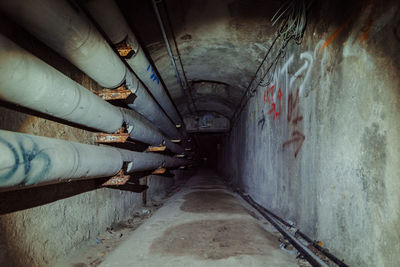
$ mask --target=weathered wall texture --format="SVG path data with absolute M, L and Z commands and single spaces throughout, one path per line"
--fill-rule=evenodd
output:
M 100 184 L 106 180 L 100 179 L 81 181 L 35 188 L 17 191 L 0 193 L 0 266 L 53 266 L 57 259 L 67 254 L 82 242 L 94 242 L 97 235 L 105 231 L 111 224 L 125 220 L 131 217 L 137 209 L 142 208 L 142 198 L 140 193 L 101 188 Z M 0 129 L 49 137 L 90 144 L 94 144 L 94 132 L 67 125 L 60 121 L 55 121 L 51 118 L 4 102 L 0 102 Z M 98 90 L 98 85 L 67 62 L 23 31 L 2 18 L 1 22 L 1 32 L 25 48 L 89 89 Z M 154 198 L 158 200 L 164 196 L 171 185 L 171 179 L 163 181 L 163 177 L 150 176 L 148 179 L 151 190 L 146 194 L 150 205 Z
M 400 79 L 398 75 L 400 66 L 400 37 L 399 4 L 394 1 L 372 1 L 360 3 L 318 3 L 310 10 L 307 28 L 301 45 L 290 44 L 276 70 L 278 74 L 269 86 L 260 86 L 243 111 L 230 136 L 226 138 L 219 154 L 220 171 L 257 201 L 283 218 L 296 222 L 299 227 L 312 237 L 323 242 L 333 253 L 353 266 L 400 266 L 400 164 Z M 297 98 L 298 87 L 301 92 Z

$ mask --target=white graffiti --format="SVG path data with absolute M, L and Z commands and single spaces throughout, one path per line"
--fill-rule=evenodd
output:
M 299 59 L 300 61 L 305 62 L 291 75 L 290 69 L 295 60 L 295 56 L 293 54 L 289 56 L 287 60 L 279 68 L 279 61 L 275 67 L 274 67 L 272 75 L 270 75 L 271 81 L 267 86 L 275 86 L 275 88 L 280 88 L 285 90 L 285 95 L 286 101 L 289 94 L 294 88 L 296 83 L 300 84 L 295 88 L 299 88 L 300 96 L 307 96 L 310 91 L 309 87 L 309 82 L 312 75 L 312 72 L 322 51 L 322 56 L 320 62 L 320 78 L 325 78 L 325 68 L 326 50 L 322 48 L 325 41 L 321 39 L 316 45 L 313 52 L 307 51 L 300 54 Z M 277 94 L 275 93 L 272 98 L 276 101 L 277 99 Z

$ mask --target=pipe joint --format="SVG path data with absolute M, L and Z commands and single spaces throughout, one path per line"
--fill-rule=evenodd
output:
M 140 86 L 140 83 L 137 77 L 129 71 L 127 71 L 125 78 L 125 84 L 128 89 L 132 91 L 133 94 L 135 94 L 137 93 Z

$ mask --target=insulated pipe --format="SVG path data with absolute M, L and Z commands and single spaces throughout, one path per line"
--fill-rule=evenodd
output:
M 0 34 L 0 98 L 6 101 L 14 103 L 49 115 L 106 132 L 114 132 L 121 128 L 124 121 L 132 127 L 131 138 L 148 144 L 155 145 L 165 144 L 173 153 L 182 153 L 182 148 L 166 139 L 154 126 L 147 122 L 133 111 L 118 108 L 110 104 L 34 56 L 6 38 Z M 123 117 L 122 110 L 125 110 Z
M 180 138 L 180 133 L 144 88 L 140 81 L 130 72 L 115 53 L 108 45 L 104 39 L 85 16 L 81 10 L 69 1 L 61 0 L 56 1 L 48 0 L 14 0 L 12 1 L 0 1 L 0 7 L 9 15 L 29 31 L 65 57 L 100 84 L 110 88 L 120 85 L 126 77 L 126 82 L 129 89 L 134 92 L 137 96 L 134 103 L 129 106 L 147 118 L 166 134 L 172 138 Z
M 120 59 L 111 48 L 91 22 L 83 15 L 83 11 L 71 1 L 35 0 L 14 0 L 10 1 L 0 1 L 0 5 L 1 9 L 18 23 L 34 35 L 71 62 L 103 87 L 112 88 L 119 86 L 124 80 L 126 71 L 126 67 Z
M 75 178 L 92 178 L 110 176 L 115 175 L 122 168 L 123 160 L 121 153 L 116 148 L 105 147 L 83 144 L 50 138 L 36 136 L 0 130 L 0 187 L 5 187 L 19 185 L 24 185 L 26 186 L 56 180 L 60 181 Z
M 138 140 L 147 144 L 156 145 L 154 146 L 162 145 L 166 145 L 167 149 L 174 153 L 179 154 L 183 153 L 184 149 L 180 146 L 172 142 L 161 133 L 159 131 L 154 125 L 149 122 L 139 114 L 132 110 L 125 109 L 121 109 L 122 114 L 131 138 L 135 140 Z
M 125 59 L 128 64 L 139 78 L 146 86 L 158 102 L 175 124 L 182 124 L 181 118 L 166 92 L 166 90 L 154 72 L 155 68 L 149 61 L 144 52 L 130 28 L 119 8 L 113 0 L 87 0 L 82 2 L 88 11 L 109 38 L 113 44 L 118 44 L 124 42 L 134 50 L 135 54 L 131 57 Z
M 180 138 L 181 135 L 175 126 L 161 109 L 157 103 L 156 103 L 145 89 L 143 85 L 135 75 L 128 70 L 126 77 L 126 87 L 130 90 L 136 95 L 136 99 L 132 103 L 128 104 L 128 106 L 142 115 L 156 126 L 169 137 L 174 138 Z
M 171 157 L 155 153 L 151 153 L 135 152 L 127 150 L 120 149 L 122 156 L 124 162 L 128 162 L 126 172 L 129 173 L 140 171 L 155 169 L 159 167 L 171 168 L 175 168 L 181 166 L 190 164 L 188 160 Z
M 52 67 L 1 35 L 0 36 L 0 98 L 6 101 L 10 102 L 75 123 L 90 127 L 105 132 L 115 132 L 120 129 L 123 123 L 123 116 L 119 109 L 105 101 Z
M 66 141 L 57 139 L 37 136 L 0 130 L 0 187 L 9 187 L 18 185 L 25 186 L 57 181 L 60 182 L 72 179 L 79 178 L 85 179 L 112 176 L 118 173 L 126 162 L 128 167 L 125 171 L 128 173 L 139 171 L 155 169 L 159 167 L 164 167 L 173 168 L 178 166 L 187 165 L 189 161 L 153 153 L 146 153 L 136 152 L 105 146 L 98 146 Z

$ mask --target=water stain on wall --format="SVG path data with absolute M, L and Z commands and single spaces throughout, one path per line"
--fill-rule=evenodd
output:
M 362 147 L 360 163 L 361 163 L 361 167 L 359 170 L 359 175 L 361 179 L 363 190 L 366 193 L 367 201 L 371 201 L 382 207 L 385 203 L 386 190 L 385 185 L 385 172 L 387 153 L 386 155 L 387 145 L 387 138 L 385 133 L 379 133 L 379 126 L 377 123 L 373 123 L 370 127 L 366 127 L 361 139 Z

